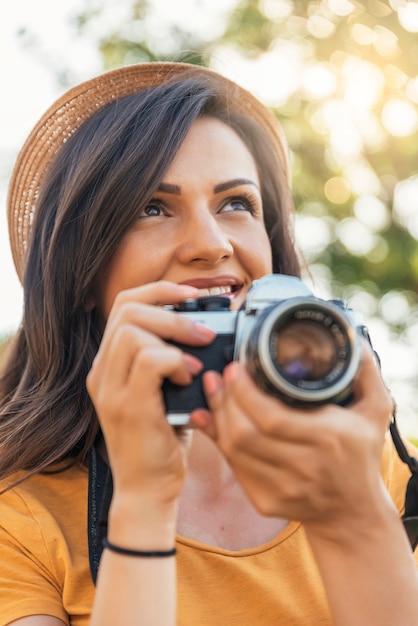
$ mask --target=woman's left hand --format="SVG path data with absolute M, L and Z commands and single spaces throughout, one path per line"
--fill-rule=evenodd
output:
M 214 440 L 232 467 L 237 477 L 258 511 L 265 515 L 297 520 L 322 528 L 338 527 L 341 523 L 347 528 L 347 518 L 370 522 L 370 515 L 376 513 L 386 498 L 379 473 L 382 448 L 393 407 L 392 400 L 383 382 L 378 365 L 370 348 L 365 343 L 363 358 L 354 389 L 354 399 L 348 407 L 330 404 L 317 408 L 294 408 L 261 391 L 241 363 L 235 362 L 228 365 L 222 376 L 214 372 L 205 373 L 205 390 L 210 411 L 198 410 L 192 414 L 193 422 Z

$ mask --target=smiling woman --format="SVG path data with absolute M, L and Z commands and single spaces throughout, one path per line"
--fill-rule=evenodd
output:
M 399 516 L 408 476 L 385 435 L 393 407 L 370 348 L 361 342 L 362 361 L 348 405 L 292 406 L 259 387 L 242 362 L 231 362 L 223 372 L 207 371 L 202 380 L 207 407 L 190 411 L 191 428 L 175 429 L 169 424 L 162 388 L 167 380 L 179 387 L 189 386 L 202 371 L 204 349 L 216 343 L 214 330 L 172 309 L 203 295 L 223 294 L 234 311 L 242 306 L 254 281 L 270 273 L 299 276 L 301 265 L 294 245 L 286 147 L 275 117 L 246 91 L 210 70 L 182 64 L 146 63 L 117 69 L 77 86 L 51 106 L 25 142 L 12 175 L 9 197 L 9 224 L 14 260 L 25 291 L 24 322 L 12 345 L 0 381 L 0 623 L 27 626 L 159 625 L 205 626 L 216 622 L 286 626 L 290 624 L 349 626 L 417 624 L 418 582 L 414 558 Z
M 165 280 L 180 284 L 187 284 L 200 289 L 198 296 L 208 293 L 229 291 L 233 308 L 239 307 L 252 281 L 272 271 L 270 245 L 264 223 L 260 183 L 255 161 L 245 144 L 230 127 L 215 118 L 203 117 L 193 123 L 186 137 L 149 202 L 138 214 L 137 221 L 123 238 L 104 273 L 104 280 L 97 283 L 98 310 L 107 320 L 117 293 L 147 283 Z

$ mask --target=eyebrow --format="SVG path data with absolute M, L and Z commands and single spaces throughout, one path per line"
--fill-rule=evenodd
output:
M 250 179 L 242 178 L 238 178 L 230 180 L 215 185 L 213 189 L 214 193 L 220 193 L 229 189 L 240 186 L 245 185 L 250 185 L 254 186 L 258 189 L 256 182 Z M 158 187 L 158 191 L 165 193 L 177 195 L 181 195 L 181 186 L 174 184 L 161 182 Z
M 242 178 L 237 178 L 220 183 L 214 186 L 214 193 L 219 193 L 232 188 L 244 185 L 250 185 L 254 186 L 258 189 L 256 182 L 250 179 Z
M 161 182 L 158 186 L 157 191 L 176 195 L 180 195 L 181 193 L 181 187 L 178 185 L 167 183 Z

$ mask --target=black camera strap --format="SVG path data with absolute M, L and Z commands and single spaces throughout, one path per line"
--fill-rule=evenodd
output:
M 103 549 L 103 539 L 107 534 L 107 527 L 108 513 L 112 496 L 113 486 L 112 477 L 110 469 L 94 446 L 90 451 L 89 456 L 88 504 L 88 541 L 90 570 L 93 583 L 96 584 L 97 574 L 100 561 Z
M 395 404 L 389 429 L 397 452 L 400 458 L 410 468 L 411 476 L 408 482 L 406 491 L 404 512 L 402 518 L 412 549 L 415 550 L 418 544 L 418 460 L 414 457 L 410 455 L 399 433 L 396 420 L 397 408 Z

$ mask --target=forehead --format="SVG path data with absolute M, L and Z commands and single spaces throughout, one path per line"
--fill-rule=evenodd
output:
M 219 178 L 241 176 L 245 175 L 253 178 L 255 182 L 259 182 L 257 167 L 254 157 L 244 142 L 233 129 L 224 122 L 212 117 L 203 117 L 194 121 L 191 127 L 172 162 L 169 167 L 165 178 L 190 176 L 195 172 L 202 174 L 210 174 Z

